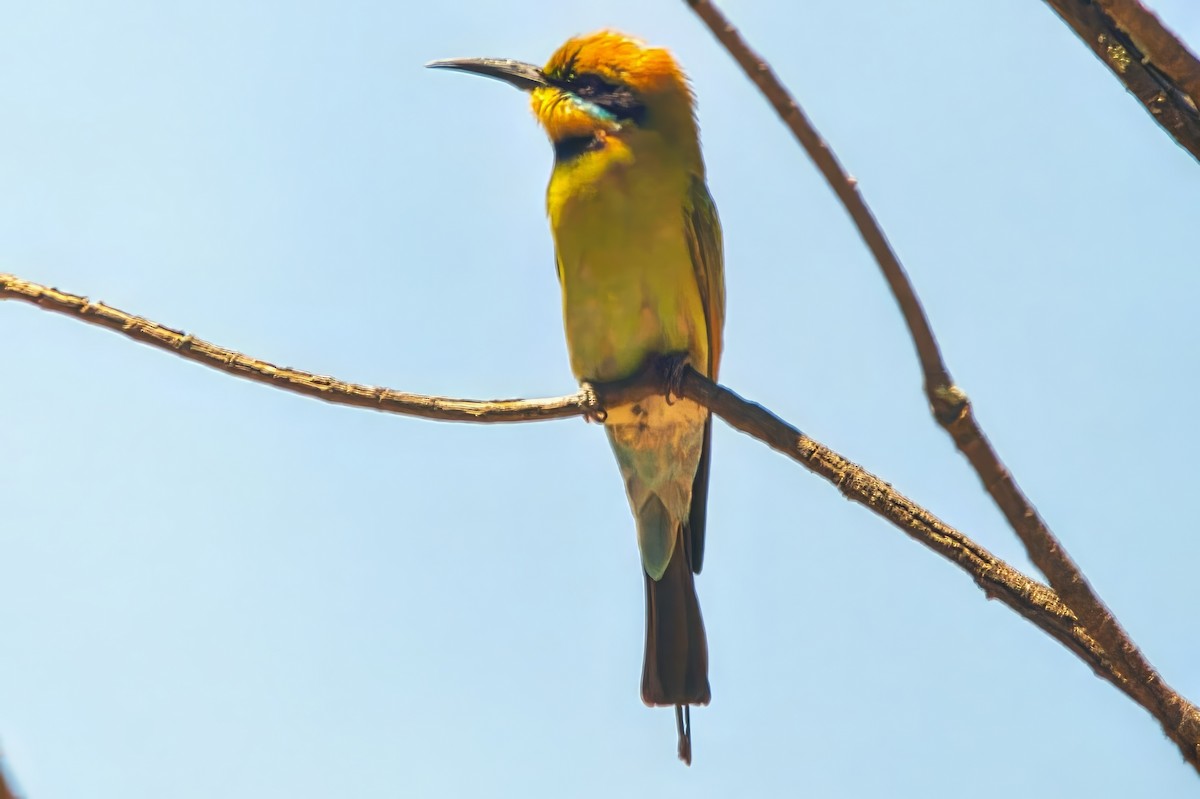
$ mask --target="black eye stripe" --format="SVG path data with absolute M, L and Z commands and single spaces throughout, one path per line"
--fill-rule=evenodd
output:
M 593 73 L 571 74 L 564 79 L 556 82 L 559 87 L 604 109 L 619 119 L 632 121 L 639 124 L 643 121 L 645 114 L 645 106 L 633 90 L 627 86 L 616 85 Z

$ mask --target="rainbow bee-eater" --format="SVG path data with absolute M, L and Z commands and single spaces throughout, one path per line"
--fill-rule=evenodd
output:
M 692 94 L 685 75 L 669 52 L 615 32 L 604 31 L 568 40 L 543 67 L 506 59 L 478 58 L 438 60 L 428 66 L 461 70 L 500 79 L 530 94 L 534 114 L 553 144 L 555 161 L 547 192 L 547 209 L 554 240 L 569 359 L 575 378 L 584 383 L 606 383 L 629 378 L 651 359 L 686 364 L 715 380 L 721 353 L 725 295 L 721 231 L 715 206 L 707 188 Z M 710 699 L 706 637 L 694 582 L 703 560 L 711 444 L 711 416 L 705 408 L 687 399 L 659 395 L 605 411 L 604 424 L 623 477 L 635 521 L 646 592 L 646 640 L 641 692 L 647 706 L 675 706 L 681 759 L 691 763 L 690 705 L 706 705 Z

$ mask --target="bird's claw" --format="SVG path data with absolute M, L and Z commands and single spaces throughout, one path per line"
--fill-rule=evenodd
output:
M 683 382 L 689 363 L 687 354 L 672 354 L 663 357 L 660 363 L 666 386 L 665 398 L 668 405 L 673 405 L 676 400 L 683 398 Z
M 581 382 L 580 388 L 584 398 L 584 413 L 586 421 L 602 424 L 606 422 L 608 414 L 601 402 L 598 394 L 592 384 L 588 382 Z

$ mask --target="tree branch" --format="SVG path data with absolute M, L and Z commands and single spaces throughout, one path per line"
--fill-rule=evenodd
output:
M 834 485 L 846 498 L 868 508 L 907 535 L 968 572 L 988 597 L 1004 603 L 1079 656 L 1095 673 L 1129 695 L 1129 683 L 1058 595 L 1050 588 L 1020 572 L 895 489 L 891 485 L 808 436 L 760 406 L 688 369 L 682 384 L 683 394 L 708 408 L 732 427 L 765 443 Z M 601 391 L 602 404 L 609 398 Z
M 924 376 L 924 387 L 935 419 L 951 437 L 1022 542 L 1032 561 L 1113 661 L 1118 671 L 1130 677 L 1127 693 L 1157 719 L 1191 765 L 1200 772 L 1200 711 L 1163 681 L 1090 586 L 1075 563 L 1049 529 L 1002 462 L 975 419 L 966 393 L 952 382 L 927 319 L 908 277 L 853 180 L 768 64 L 748 46 L 736 29 L 709 0 L 685 0 L 768 100 L 808 154 L 844 206 L 878 264 L 897 301 L 916 348 Z
M 1166 28 L 1156 16 L 1136 0 L 1045 0 L 1049 5 L 1136 98 L 1159 125 L 1194 157 L 1200 159 L 1200 61 Z
M 765 410 L 688 368 L 678 386 L 671 386 L 669 376 L 652 361 L 629 380 L 595 386 L 570 396 L 538 400 L 477 401 L 426 396 L 342 382 L 293 369 L 281 369 L 263 361 L 200 340 L 105 305 L 8 275 L 0 275 L 0 299 L 18 300 L 118 332 L 127 337 L 231 375 L 264 383 L 327 402 L 440 420 L 484 422 L 530 421 L 575 416 L 596 417 L 609 407 L 664 393 L 670 387 L 708 408 L 738 430 L 760 440 L 834 485 L 845 497 L 865 507 L 969 574 L 989 598 L 1001 601 L 1076 654 L 1099 675 L 1127 694 L 1131 683 L 1051 588 L 1026 576 L 897 491 L 888 484 Z
M 0 757 L 0 799 L 19 799 L 16 789 L 12 786 L 16 783 L 10 776 L 5 763 L 2 757 Z
M 480 401 L 418 395 L 377 387 L 345 382 L 329 377 L 278 366 L 216 345 L 109 306 L 21 279 L 13 275 L 0 274 L 0 299 L 18 300 L 123 334 L 137 341 L 236 376 L 328 402 L 441 421 L 492 422 L 515 422 L 568 418 L 589 413 L 591 399 L 584 391 L 563 397 L 531 400 L 521 399 Z

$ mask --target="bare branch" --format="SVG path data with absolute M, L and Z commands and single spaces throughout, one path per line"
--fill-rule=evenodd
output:
M 1156 16 L 1136 0 L 1045 0 L 1049 5 L 1137 99 L 1156 122 L 1186 150 L 1200 161 L 1200 61 L 1161 22 Z
M 330 377 L 277 366 L 216 345 L 109 306 L 5 274 L 0 274 L 0 299 L 19 300 L 117 332 L 143 343 L 233 375 L 327 402 L 443 421 L 492 422 L 513 422 L 568 418 L 588 414 L 592 399 L 584 392 L 556 398 L 478 401 L 421 395 L 340 381 Z
M 19 799 L 19 796 L 14 786 L 15 782 L 10 776 L 5 763 L 2 757 L 0 757 L 0 799 Z
M 1098 675 L 1129 694 L 1129 683 L 1052 589 L 1028 577 L 899 492 L 884 481 L 806 435 L 757 404 L 749 402 L 689 369 L 682 384 L 684 395 L 708 407 L 731 426 L 795 460 L 810 471 L 831 483 L 848 499 L 872 510 L 911 538 L 967 571 L 990 598 L 998 599 L 1075 653 Z M 602 404 L 608 397 L 601 392 Z
M 844 496 L 864 506 L 968 573 L 989 597 L 1003 602 L 1077 655 L 1097 674 L 1128 694 L 1131 684 L 1053 590 L 1021 573 L 884 482 L 765 410 L 689 369 L 677 387 L 687 397 L 701 403 L 734 427 L 776 449 L 834 485 Z M 596 386 L 575 395 L 545 400 L 471 401 L 426 396 L 352 384 L 291 369 L 283 370 L 248 356 L 207 343 L 117 309 L 7 275 L 0 275 L 0 299 L 15 299 L 111 329 L 133 339 L 237 377 L 261 382 L 328 402 L 441 420 L 495 422 L 602 415 L 602 409 L 664 392 L 672 385 L 670 375 L 652 361 L 629 380 Z
M 896 298 L 915 345 L 925 379 L 925 389 L 934 417 L 952 438 L 1022 542 L 1028 554 L 1053 587 L 1130 682 L 1127 693 L 1157 719 L 1193 767 L 1200 771 L 1200 711 L 1165 684 L 1093 590 L 1001 461 L 975 419 L 966 393 L 952 382 L 927 319 L 904 270 L 852 179 L 767 63 L 748 46 L 736 29 L 709 0 L 685 0 L 760 90 L 805 149 L 848 212 L 875 259 Z

